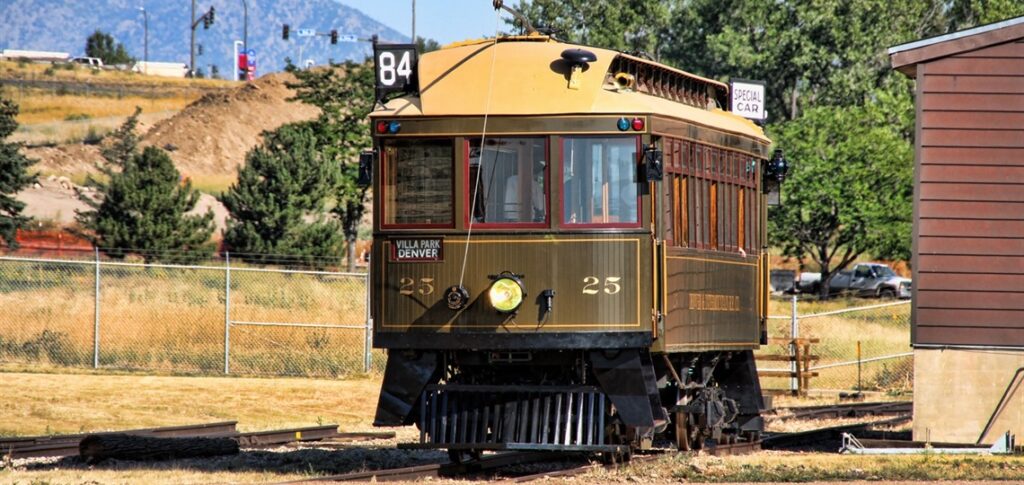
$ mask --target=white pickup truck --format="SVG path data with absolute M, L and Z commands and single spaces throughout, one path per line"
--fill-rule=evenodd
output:
M 912 283 L 910 279 L 898 276 L 891 268 L 882 264 L 874 263 L 859 263 L 851 270 L 840 271 L 833 276 L 829 286 L 829 294 L 834 295 L 842 293 L 848 293 L 862 297 L 894 298 L 907 299 L 911 298 L 912 290 Z M 799 292 L 815 294 L 820 293 L 821 273 L 800 273 L 796 286 Z

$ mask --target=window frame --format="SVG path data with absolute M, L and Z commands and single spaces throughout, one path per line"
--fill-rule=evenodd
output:
M 642 203 L 643 191 L 641 187 L 642 181 L 635 182 L 637 188 L 636 221 L 627 223 L 618 222 L 606 223 L 574 223 L 566 221 L 565 208 L 565 168 L 569 151 L 567 147 L 572 139 L 599 139 L 616 138 L 627 139 L 631 137 L 635 140 L 636 152 L 636 158 L 633 162 L 634 175 L 639 178 L 640 172 L 639 158 L 642 153 L 642 140 L 640 135 L 627 135 L 603 134 L 601 135 L 579 135 L 561 136 L 561 156 L 558 179 L 561 188 L 558 192 L 558 198 L 559 224 L 561 228 L 570 229 L 635 229 L 643 227 L 643 208 Z
M 382 230 L 397 230 L 438 229 L 455 229 L 456 217 L 456 177 L 455 166 L 457 152 L 456 139 L 451 137 L 426 137 L 383 139 L 380 145 L 380 190 L 381 194 L 380 203 L 380 222 Z M 446 223 L 387 223 L 389 197 L 387 180 L 389 163 L 386 144 L 396 142 L 420 141 L 418 140 L 434 141 L 441 140 L 449 140 L 452 146 L 452 154 L 450 162 L 451 174 L 451 203 L 450 222 Z
M 499 139 L 515 138 L 520 139 L 543 139 L 546 162 L 545 169 L 544 193 L 545 207 L 545 218 L 543 222 L 472 222 L 472 189 L 473 181 L 470 172 L 470 155 L 472 142 L 481 139 L 478 137 L 465 137 L 463 145 L 463 155 L 464 161 L 463 165 L 464 181 L 463 187 L 464 199 L 463 221 L 466 228 L 497 229 L 545 229 L 551 226 L 551 171 L 552 166 L 550 145 L 551 141 L 550 136 L 513 135 L 513 136 L 496 135 L 488 138 Z

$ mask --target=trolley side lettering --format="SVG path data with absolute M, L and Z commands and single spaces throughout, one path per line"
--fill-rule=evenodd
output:
M 740 304 L 740 297 L 737 295 L 729 295 L 705 293 L 689 293 L 689 309 L 700 311 L 720 311 L 737 312 L 741 311 Z

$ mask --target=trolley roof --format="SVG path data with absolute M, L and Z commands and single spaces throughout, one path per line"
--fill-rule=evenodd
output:
M 612 81 L 612 67 L 628 64 L 662 80 L 670 78 L 699 90 L 706 90 L 711 100 L 723 98 L 728 89 L 725 84 L 681 71 L 668 66 L 610 50 L 557 42 L 545 36 L 532 35 L 499 38 L 496 44 L 493 39 L 462 42 L 423 55 L 418 63 L 419 95 L 410 95 L 390 100 L 382 110 L 373 111 L 372 117 L 410 117 L 508 115 L 622 114 L 652 114 L 681 119 L 768 142 L 761 128 L 748 120 L 718 108 L 712 100 L 708 106 L 697 106 L 635 90 L 619 90 Z M 572 48 L 582 48 L 595 53 L 597 58 L 580 75 L 580 89 L 569 89 L 566 65 L 561 62 L 561 52 Z

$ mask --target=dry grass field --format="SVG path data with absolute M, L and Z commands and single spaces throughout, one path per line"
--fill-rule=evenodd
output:
M 123 119 L 133 113 L 136 107 L 142 108 L 143 113 L 175 112 L 183 108 L 198 98 L 198 93 L 194 95 L 179 94 L 163 97 L 132 95 L 123 96 L 105 95 L 57 94 L 51 91 L 32 88 L 25 89 L 11 89 L 7 94 L 19 107 L 18 123 L 34 129 L 33 125 L 56 122 L 74 122 L 106 128 L 103 118 L 117 117 Z
M 235 322 L 257 322 L 346 325 L 356 328 L 232 326 L 230 352 L 232 373 L 246 375 L 336 376 L 362 373 L 365 338 L 365 277 L 259 272 L 234 265 L 231 276 L 231 319 Z M 146 268 L 139 266 L 104 266 L 100 276 L 100 366 L 109 369 L 133 369 L 169 373 L 218 374 L 224 371 L 225 273 L 222 268 Z M 1 261 L 0 270 L 0 332 L 0 362 L 81 367 L 92 366 L 95 313 L 95 267 L 89 264 Z
M 339 423 L 341 431 L 380 431 L 371 427 L 379 380 L 367 378 L 342 380 L 178 377 L 81 374 L 37 374 L 5 372 L 0 374 L 0 413 L 4 418 L 0 424 L 0 436 L 82 432 L 237 420 L 239 430 L 248 431 Z M 307 477 L 314 464 L 283 463 L 277 470 L 264 462 L 266 452 L 256 452 L 205 463 L 196 460 L 150 464 L 117 463 L 88 467 L 64 460 L 19 460 L 15 463 L 0 463 L 0 483 L 234 483 L 273 482 Z M 262 472 L 260 466 L 271 468 Z M 393 441 L 383 445 L 393 447 Z M 282 460 L 297 460 L 286 456 Z
M 107 70 L 94 70 L 85 66 L 71 65 L 54 65 L 43 63 L 22 63 L 6 60 L 0 62 L 0 72 L 5 78 L 18 80 L 46 78 L 61 81 L 76 81 L 97 84 L 107 84 L 188 88 L 220 88 L 229 87 L 237 83 L 231 81 L 214 79 L 195 79 L 149 76 L 129 71 Z
M 380 378 L 336 380 L 147 376 L 128 375 L 19 373 L 0 368 L 0 412 L 4 417 L 0 435 L 25 435 L 106 430 L 232 420 L 238 420 L 240 430 L 254 430 L 339 422 L 343 431 L 373 431 L 371 424 Z M 1019 480 L 1024 474 L 1024 457 L 903 456 L 883 457 L 852 456 L 829 453 L 764 452 L 754 455 L 721 458 L 689 455 L 668 455 L 652 462 L 638 462 L 616 470 L 600 470 L 568 481 L 580 483 L 782 482 L 867 480 L 875 483 L 902 480 Z M 149 463 L 116 461 L 88 467 L 74 458 L 0 461 L 0 483 L 119 483 L 265 483 L 312 477 L 371 467 L 405 466 L 428 460 L 443 460 L 443 454 L 394 450 L 397 441 L 415 441 L 416 433 L 412 427 L 398 429 L 398 440 L 357 443 L 342 449 L 295 449 L 253 450 L 229 457 Z M 787 398 L 786 406 L 822 402 Z M 472 483 L 452 480 L 435 480 L 431 483 Z
M 859 341 L 862 359 L 910 352 L 910 303 L 846 313 L 805 318 L 810 315 L 851 308 L 876 305 L 891 302 L 874 299 L 837 298 L 828 301 L 802 300 L 798 302 L 799 330 L 801 337 L 820 339 L 811 348 L 811 353 L 820 357 L 814 366 L 856 361 Z M 895 359 L 867 363 L 862 366 L 862 385 L 865 389 L 889 392 L 895 394 L 910 392 L 913 362 L 909 356 Z M 820 375 L 812 380 L 812 388 L 839 389 L 854 389 L 857 382 L 857 367 L 852 365 L 818 370 Z M 789 337 L 791 322 L 787 319 L 769 319 L 769 337 Z M 791 313 L 791 301 L 773 298 L 769 305 L 769 315 L 788 317 Z M 759 354 L 788 354 L 787 346 L 775 344 L 761 348 Z M 785 388 L 789 380 L 780 378 L 762 379 L 762 384 L 771 388 Z M 764 363 L 762 367 L 783 368 L 786 363 Z

